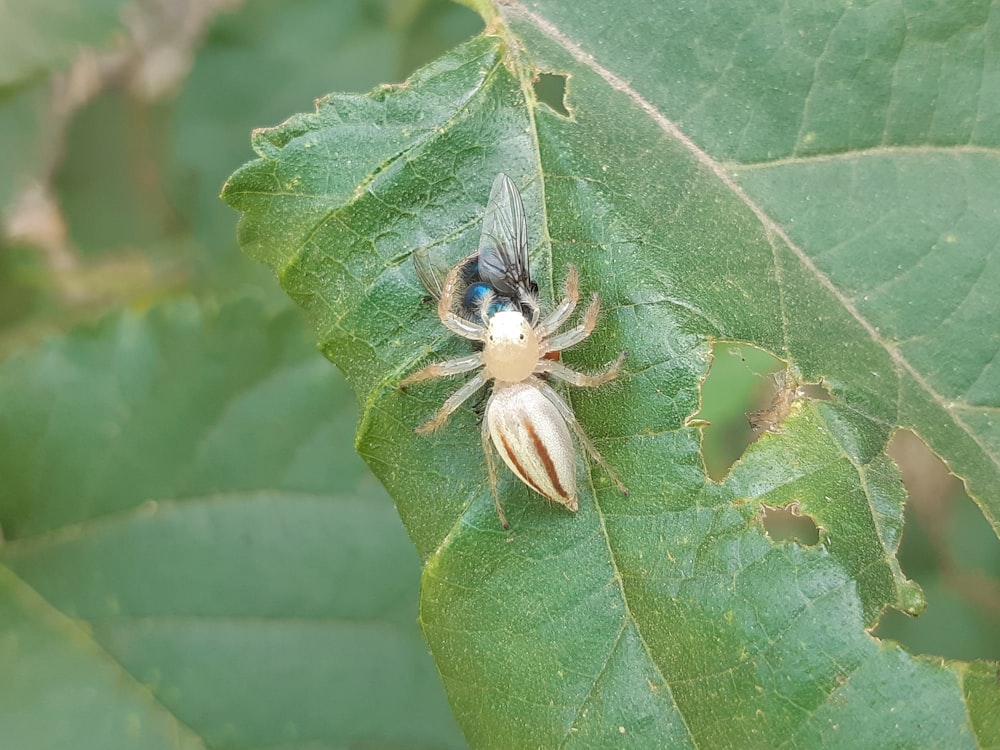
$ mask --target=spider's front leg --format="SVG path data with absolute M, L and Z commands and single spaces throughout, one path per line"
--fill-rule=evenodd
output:
M 595 328 L 600 313 L 600 297 L 595 293 L 592 297 L 581 323 L 561 333 L 549 337 L 543 342 L 542 347 L 545 352 L 560 351 L 573 346 L 587 338 Z
M 579 273 L 575 266 L 570 264 L 564 286 L 564 297 L 555 310 L 539 322 L 537 326 L 537 332 L 540 337 L 548 336 L 562 325 L 572 313 L 578 301 L 579 293 Z

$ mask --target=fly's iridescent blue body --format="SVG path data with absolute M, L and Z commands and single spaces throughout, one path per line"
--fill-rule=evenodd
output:
M 466 287 L 461 304 L 464 311 L 479 322 L 483 322 L 501 310 L 512 310 L 516 309 L 512 302 L 506 298 L 497 298 L 495 289 L 484 281 L 479 280 Z M 480 312 L 481 307 L 491 293 L 493 297 L 486 305 L 486 315 L 484 319 Z

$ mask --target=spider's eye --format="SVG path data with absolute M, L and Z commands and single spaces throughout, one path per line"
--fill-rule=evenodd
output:
M 523 333 L 519 334 L 519 340 L 524 340 L 525 337 Z

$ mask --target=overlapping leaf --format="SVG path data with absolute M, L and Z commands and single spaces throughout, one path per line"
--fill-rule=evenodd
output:
M 123 315 L 7 362 L 0 369 L 0 520 L 4 536 L 0 561 L 0 747 L 189 748 L 418 743 L 436 747 L 461 745 L 413 618 L 417 562 L 385 495 L 370 479 L 349 445 L 355 417 L 349 394 L 304 339 L 298 315 L 268 313 L 252 302 L 205 314 L 191 303 L 158 308 L 147 316 Z

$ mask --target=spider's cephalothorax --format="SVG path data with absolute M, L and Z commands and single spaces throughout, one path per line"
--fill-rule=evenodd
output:
M 505 287 L 500 279 L 509 262 L 498 265 L 479 301 L 477 315 L 461 315 L 455 310 L 465 301 L 459 295 L 468 258 L 452 268 L 443 281 L 438 298 L 438 315 L 443 325 L 457 335 L 481 344 L 482 349 L 469 355 L 425 367 L 402 381 L 401 387 L 422 380 L 479 371 L 447 399 L 435 416 L 416 431 L 429 432 L 443 425 L 451 414 L 490 380 L 495 383 L 483 419 L 481 435 L 495 505 L 504 528 L 509 528 L 498 498 L 496 472 L 489 440 L 509 467 L 529 488 L 575 512 L 578 507 L 576 484 L 576 453 L 569 430 L 575 432 L 580 443 L 627 495 L 627 489 L 586 436 L 568 403 L 543 379 L 546 375 L 581 387 L 593 387 L 617 378 L 625 353 L 603 371 L 592 376 L 573 370 L 551 356 L 588 338 L 597 322 L 600 298 L 594 294 L 580 324 L 558 333 L 578 304 L 579 278 L 575 267 L 570 266 L 565 283 L 564 298 L 548 316 L 541 317 L 536 299 L 524 300 L 524 284 Z M 520 197 L 509 178 L 502 174 L 493 185 L 513 192 L 514 216 L 505 218 L 506 227 L 485 227 L 498 242 L 508 239 L 523 263 L 519 278 L 528 279 L 526 231 L 514 229 L 523 218 Z M 493 307 L 499 297 L 517 301 L 497 309 Z M 484 256 L 479 250 L 480 266 Z

